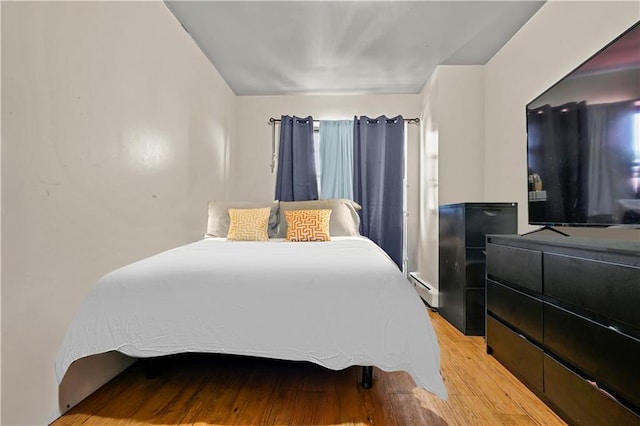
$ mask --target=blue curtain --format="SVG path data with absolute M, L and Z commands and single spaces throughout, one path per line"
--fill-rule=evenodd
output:
M 376 243 L 402 268 L 403 240 L 403 186 L 404 164 L 404 121 L 402 115 L 389 119 L 385 115 L 373 119 L 362 116 L 354 119 L 354 200 L 362 206 L 361 215 L 361 233 Z
M 353 199 L 353 120 L 333 120 L 331 121 L 320 121 L 319 129 L 320 137 L 320 162 L 321 166 L 320 181 L 320 193 L 322 199 L 342 198 Z
M 275 198 L 281 201 L 293 201 L 314 200 L 318 199 L 318 191 L 314 152 L 313 127 L 313 120 L 311 116 L 305 118 L 282 116 L 281 119 L 278 163 Z

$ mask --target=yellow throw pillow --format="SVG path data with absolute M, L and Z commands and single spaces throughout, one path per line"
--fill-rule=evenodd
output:
M 230 222 L 227 237 L 228 240 L 243 241 L 264 241 L 268 240 L 268 227 L 270 211 L 272 209 L 268 208 L 244 209 L 229 209 Z
M 317 210 L 291 210 L 285 211 L 285 216 L 288 228 L 287 229 L 286 239 L 289 241 L 330 241 L 329 224 L 331 213 L 331 209 L 321 209 Z

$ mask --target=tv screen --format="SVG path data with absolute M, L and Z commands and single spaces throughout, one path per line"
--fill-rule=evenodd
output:
M 640 21 L 526 106 L 527 132 L 528 199 L 529 223 L 536 225 L 585 226 L 640 225 Z

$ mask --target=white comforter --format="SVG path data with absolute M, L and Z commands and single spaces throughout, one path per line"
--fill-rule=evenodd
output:
M 412 287 L 382 250 L 368 239 L 357 237 L 336 237 L 331 242 L 293 243 L 277 239 L 266 242 L 233 242 L 222 239 L 206 239 L 167 251 L 116 270 L 102 277 L 92 288 L 68 330 L 56 360 L 56 375 L 59 383 L 73 361 L 89 355 L 115 351 L 134 357 L 149 357 L 188 352 L 223 353 L 312 362 L 336 370 L 355 365 L 372 365 L 386 371 L 407 371 L 418 385 L 445 399 L 447 395 L 440 373 L 440 353 L 435 334 L 424 306 Z

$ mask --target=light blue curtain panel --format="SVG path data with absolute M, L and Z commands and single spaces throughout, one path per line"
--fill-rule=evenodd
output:
M 339 198 L 353 199 L 353 120 L 322 120 L 319 125 L 321 178 L 320 181 L 320 198 L 324 199 Z

